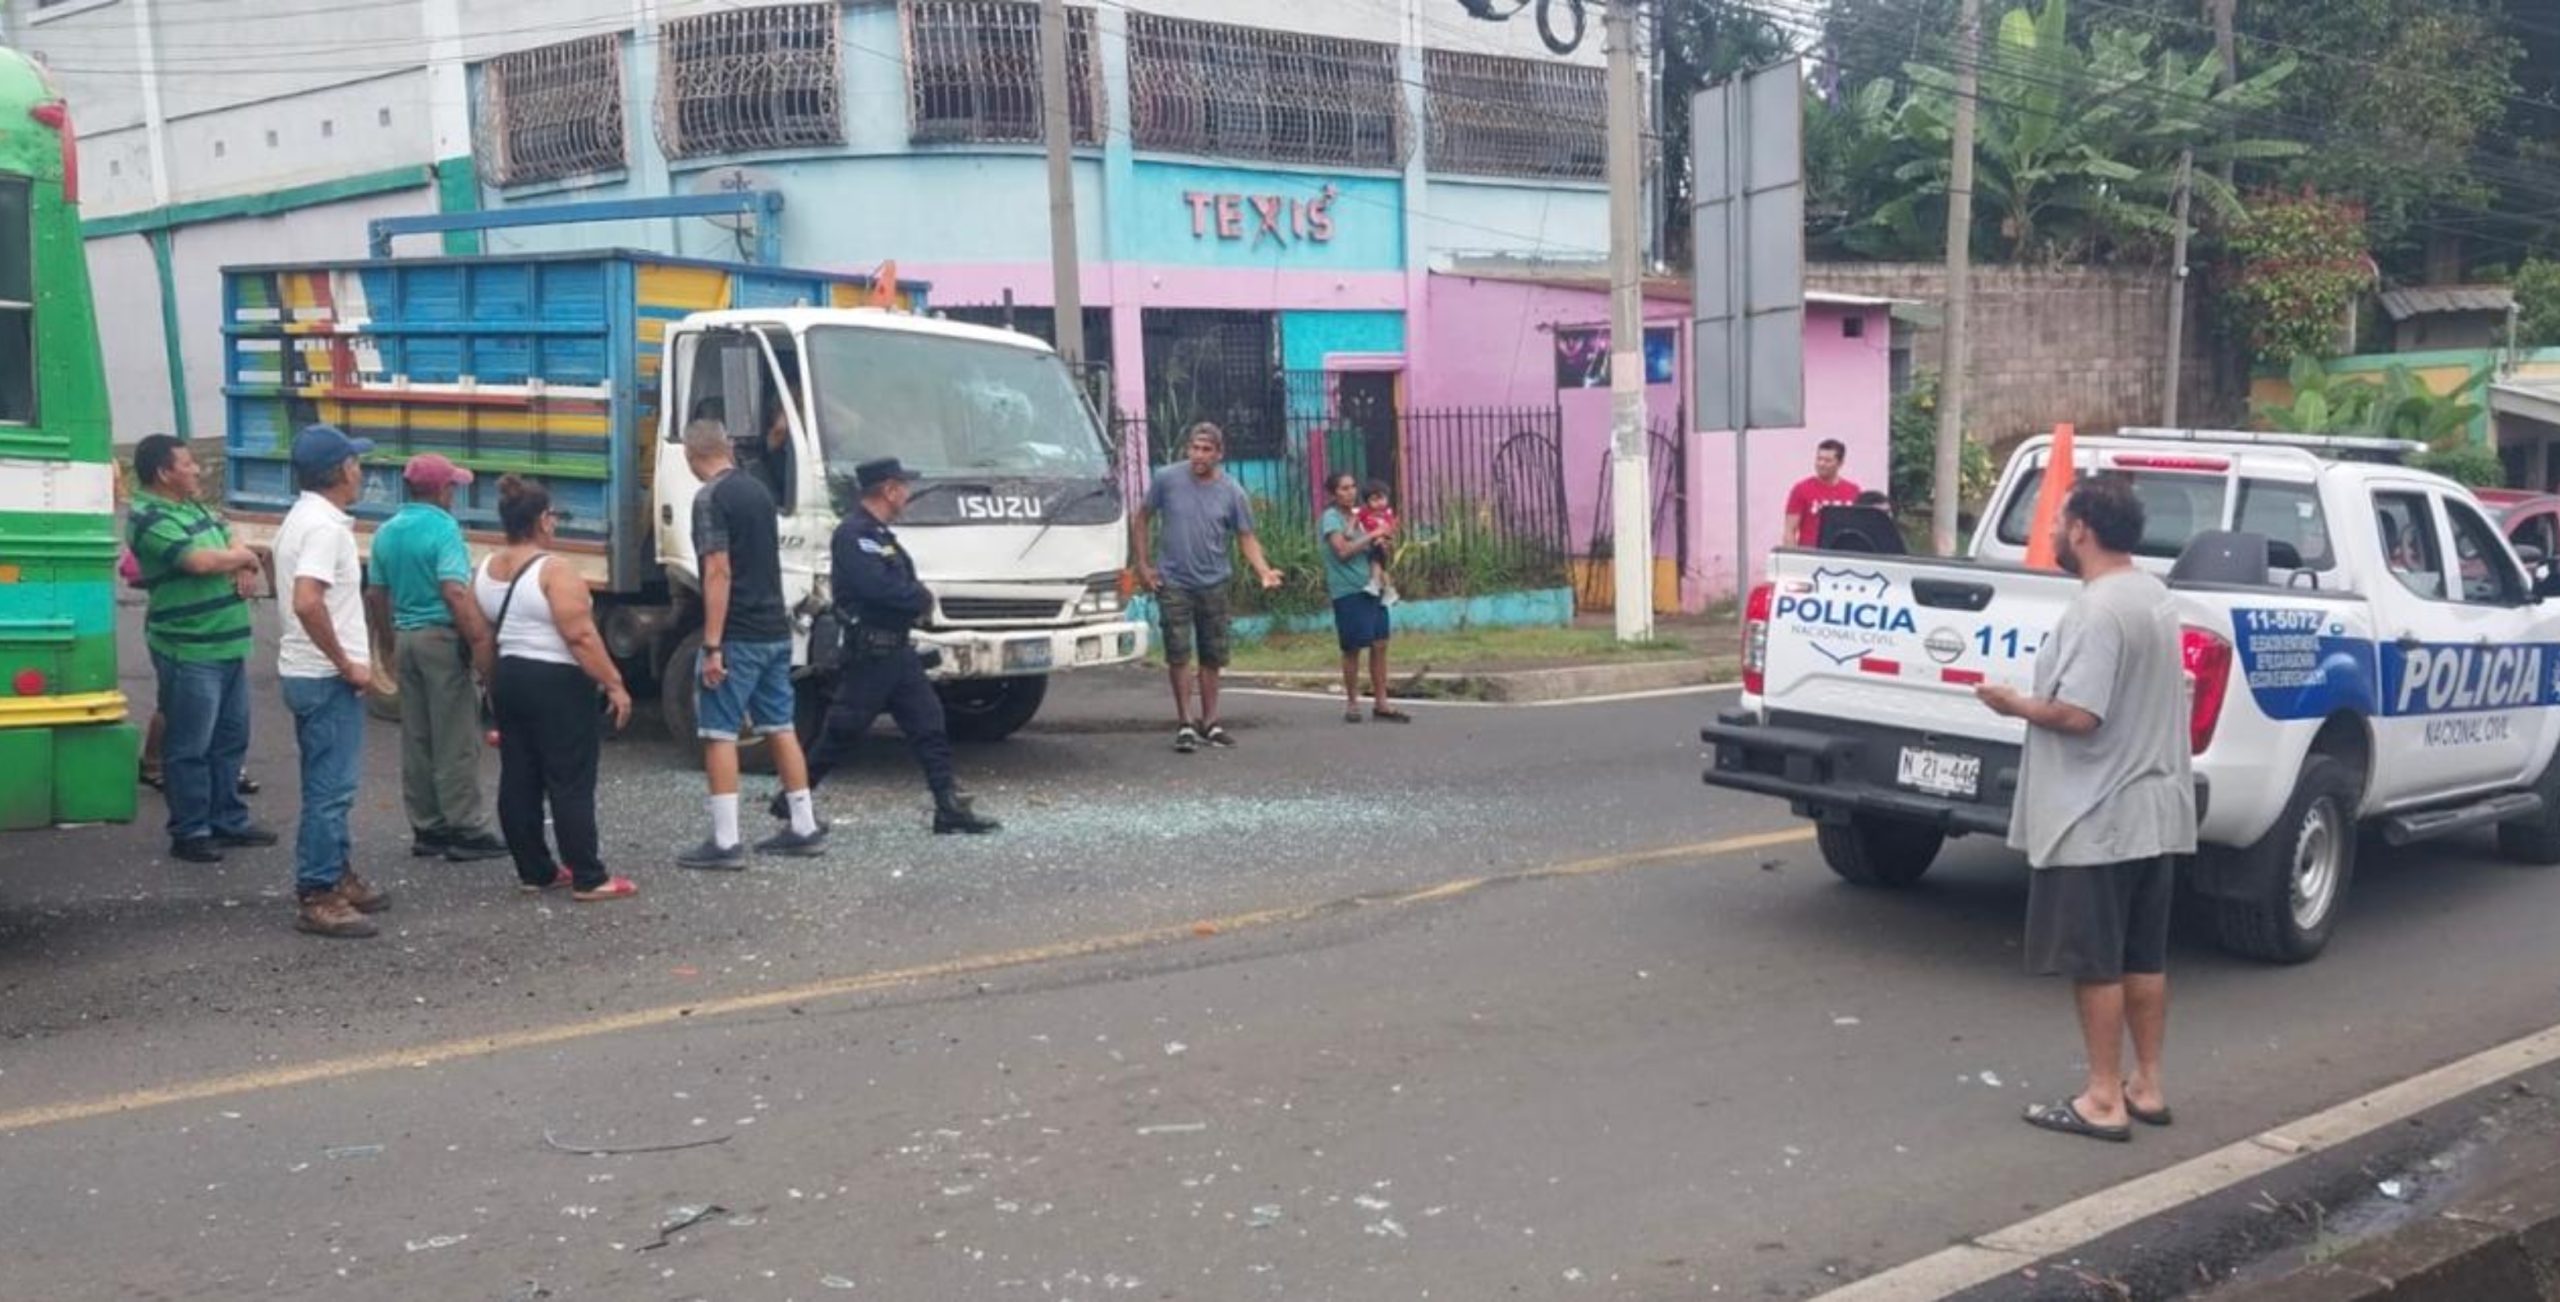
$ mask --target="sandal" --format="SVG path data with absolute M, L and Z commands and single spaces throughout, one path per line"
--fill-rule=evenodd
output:
M 616 876 L 592 890 L 572 889 L 572 899 L 579 902 L 603 902 L 631 898 L 638 894 L 637 884 L 627 878 Z
M 2029 1107 L 2022 1118 L 2030 1125 L 2042 1129 L 2113 1143 L 2129 1142 L 2131 1138 L 2130 1126 L 2102 1126 L 2090 1121 L 2077 1110 L 2076 1098 L 2066 1098 L 2058 1101 Z
M 2144 1109 L 2134 1103 L 2128 1093 L 2126 1100 L 2126 1107 L 2129 1117 L 2135 1122 L 2154 1127 L 2170 1127 L 2174 1119 L 2172 1109 L 2164 1106 L 2155 1111 Z
M 165 777 L 162 772 L 142 768 L 138 773 L 138 783 L 153 790 L 166 793 Z
M 574 883 L 574 876 L 569 869 L 562 867 L 557 870 L 553 879 L 548 884 L 538 885 L 519 881 L 518 890 L 525 895 L 536 895 L 571 887 Z
M 1364 721 L 1364 716 L 1357 705 L 1347 707 L 1342 720 L 1348 724 L 1356 724 Z
M 1378 720 L 1397 723 L 1410 723 L 1414 718 L 1407 712 L 1391 707 L 1378 707 L 1372 711 L 1372 717 Z

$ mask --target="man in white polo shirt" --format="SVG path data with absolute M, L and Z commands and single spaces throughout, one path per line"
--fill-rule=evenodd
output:
M 278 672 L 285 701 L 294 718 L 300 762 L 302 808 L 296 847 L 297 928 L 330 937 L 373 937 L 378 930 L 366 915 L 388 907 L 389 896 L 364 881 L 351 867 L 350 815 L 360 778 L 366 693 L 373 679 L 351 507 L 363 491 L 361 457 L 374 445 L 318 423 L 295 436 L 289 461 L 300 492 L 273 543 L 277 582 L 290 611 L 280 642 Z

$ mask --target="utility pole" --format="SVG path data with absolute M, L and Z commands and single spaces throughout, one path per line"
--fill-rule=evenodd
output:
M 1068 27 L 1064 0 L 1042 0 L 1041 63 L 1054 287 L 1055 342 L 1060 355 L 1081 380 L 1085 356 L 1080 285 L 1080 264 L 1071 161 L 1072 123 L 1069 88 Z
M 1642 89 L 1636 41 L 1638 0 L 1609 0 L 1605 20 L 1608 66 L 1608 163 L 1612 294 L 1611 333 L 1613 552 L 1615 631 L 1620 642 L 1648 641 L 1653 633 L 1653 532 L 1643 349 L 1643 286 L 1640 109 Z M 1744 561 L 1736 557 L 1737 575 Z
M 1947 290 L 1945 353 L 1934 460 L 1933 547 L 1942 557 L 1956 554 L 1964 410 L 1969 375 L 1970 237 L 1972 210 L 1980 13 L 1980 0 L 1962 0 L 1957 43 L 1958 82 L 1953 133 L 1946 254 Z
M 2179 428 L 2182 374 L 2183 330 L 2188 273 L 2187 260 L 2193 153 L 2192 149 L 2182 150 L 2173 208 L 2175 227 L 2167 324 L 2167 347 L 2162 424 L 2169 428 Z
M 2222 68 L 2218 85 L 2224 89 L 2236 84 L 2238 77 L 2235 28 L 2236 0 L 2206 0 L 2215 35 L 2216 48 Z M 2235 160 L 2227 154 L 2222 163 L 2222 179 L 2227 186 L 2234 181 Z

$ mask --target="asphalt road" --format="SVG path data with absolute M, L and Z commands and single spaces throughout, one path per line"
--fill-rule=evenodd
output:
M 210 871 L 166 861 L 156 823 L 14 836 L 0 847 L 0 1296 L 15 1298 L 1384 1298 L 1805 1296 L 2547 1024 L 2560 1002 L 2560 873 L 2504 867 L 2475 842 L 2367 859 L 2329 955 L 2302 969 L 2263 969 L 2184 942 L 2175 954 L 2174 1129 L 2108 1148 L 2029 1131 L 2016 1112 L 2072 1088 L 2079 1062 L 2063 990 L 2016 973 L 2022 873 L 1992 846 L 1962 844 L 1919 891 L 1884 896 L 1839 885 L 1779 807 L 1699 786 L 1701 695 L 1527 710 L 1420 705 L 1413 727 L 1344 726 L 1327 702 L 1236 696 L 1234 752 L 1174 755 L 1159 683 L 1134 673 L 1067 680 L 1035 727 L 1006 745 L 962 749 L 963 773 L 1009 828 L 987 840 L 934 838 L 906 755 L 885 738 L 822 800 L 839 842 L 832 858 L 701 877 L 665 865 L 702 831 L 699 783 L 680 748 L 636 735 L 611 745 L 604 798 L 608 856 L 645 894 L 608 906 L 519 898 L 507 866 L 408 861 L 391 728 L 374 729 L 358 833 L 370 872 L 399 893 L 382 940 L 329 943 L 290 930 L 288 853 L 248 852 Z M 253 758 L 262 815 L 290 826 L 292 745 L 266 679 Z M 646 1251 L 661 1225 L 711 1204 L 725 1209 Z M 705 1146 L 599 1157 L 559 1151 L 567 1146 Z

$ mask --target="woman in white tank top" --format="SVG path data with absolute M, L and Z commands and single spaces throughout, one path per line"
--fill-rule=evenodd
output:
M 498 663 L 490 694 L 501 750 L 498 820 L 519 872 L 520 888 L 532 894 L 566 886 L 581 903 L 627 898 L 637 893 L 631 880 L 612 875 L 601 861 L 594 796 L 605 715 L 617 731 L 628 722 L 632 701 L 594 624 L 591 596 L 575 572 L 549 554 L 558 521 L 546 485 L 509 474 L 500 480 L 500 512 L 508 543 L 480 566 L 474 577 L 475 599 L 496 628 Z M 545 837 L 545 805 L 560 845 L 556 859 Z

